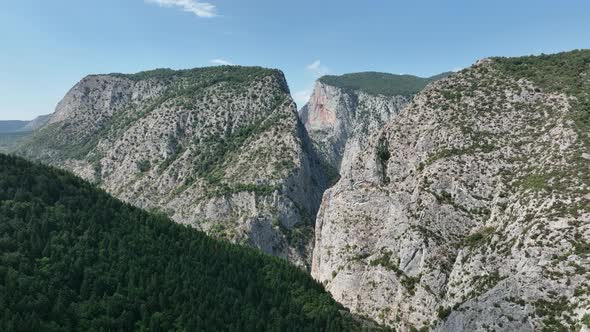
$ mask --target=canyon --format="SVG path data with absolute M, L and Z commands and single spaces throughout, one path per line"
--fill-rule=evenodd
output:
M 319 78 L 308 103 L 298 111 L 282 71 L 255 67 L 225 66 L 176 71 L 163 69 L 135 74 L 90 75 L 70 90 L 44 125 L 23 139 L 14 150 L 19 155 L 72 171 L 126 202 L 235 243 L 251 246 L 285 259 L 307 271 L 350 311 L 400 331 L 491 331 L 588 330 L 590 326 L 590 111 L 590 50 L 539 56 L 483 59 L 465 69 L 428 78 L 367 72 Z

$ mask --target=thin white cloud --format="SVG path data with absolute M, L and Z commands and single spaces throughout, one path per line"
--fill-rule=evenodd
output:
M 293 98 L 299 108 L 303 107 L 309 100 L 311 96 L 312 90 L 313 89 L 307 89 L 303 90 L 297 91 L 293 93 Z
M 209 3 L 196 0 L 144 0 L 148 3 L 152 3 L 157 4 L 163 7 L 173 8 L 174 7 L 179 7 L 183 10 L 194 14 L 199 17 L 205 18 L 209 18 L 217 16 L 216 10 L 215 6 Z
M 329 68 L 323 65 L 319 59 L 313 62 L 305 67 L 308 77 L 308 79 L 312 79 L 313 81 L 308 83 L 306 87 L 293 93 L 293 98 L 297 104 L 299 108 L 300 108 L 308 102 L 310 98 L 314 88 L 314 81 L 320 77 L 329 73 Z
M 306 67 L 307 70 L 311 72 L 316 76 L 322 76 L 328 73 L 330 71 L 329 70 L 326 66 L 322 65 L 320 60 L 317 60 L 307 66 Z
M 235 65 L 231 62 L 223 59 L 213 59 L 209 62 L 215 65 Z
M 312 64 L 311 64 L 307 66 L 307 69 L 312 70 L 317 70 L 321 65 L 321 61 L 319 60 L 314 61 Z

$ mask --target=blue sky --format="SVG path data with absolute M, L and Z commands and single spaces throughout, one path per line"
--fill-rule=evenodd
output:
M 276 0 L 45 0 L 8 0 L 1 3 L 0 18 L 0 119 L 31 119 L 37 115 L 51 113 L 57 103 L 70 88 L 85 75 L 94 73 L 131 72 L 164 67 L 177 69 L 207 66 L 223 62 L 279 68 L 284 71 L 296 101 L 301 106 L 317 77 L 324 73 L 337 74 L 369 70 L 426 76 L 467 66 L 483 57 L 499 55 L 508 56 L 544 53 L 590 47 L 590 0 L 569 0 L 418 1 L 371 0 L 367 1 L 329 0 L 280 1 Z

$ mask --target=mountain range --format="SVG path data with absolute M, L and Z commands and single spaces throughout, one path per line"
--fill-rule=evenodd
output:
M 370 72 L 320 77 L 307 104 L 298 111 L 281 70 L 256 67 L 222 66 L 177 71 L 162 69 L 134 74 L 89 75 L 76 84 L 37 129 L 0 148 L 31 160 L 66 169 L 128 204 L 204 232 L 212 237 L 255 248 L 288 261 L 310 275 L 356 317 L 366 317 L 392 329 L 404 331 L 585 331 L 590 329 L 590 50 L 579 50 L 549 55 L 484 59 L 456 73 L 445 73 L 428 78 Z M 336 329 L 360 328 L 345 314 Z M 179 261 L 191 263 L 179 252 Z

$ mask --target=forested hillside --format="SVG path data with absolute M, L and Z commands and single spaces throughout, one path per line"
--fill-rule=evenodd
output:
M 288 331 L 334 331 L 366 329 L 331 298 L 321 285 L 299 269 L 280 259 L 264 255 L 258 251 L 212 239 L 191 228 L 176 224 L 163 215 L 151 214 L 121 202 L 86 182 L 64 171 L 32 163 L 19 158 L 0 154 L 0 331 L 124 330 L 251 331 L 275 330 Z

